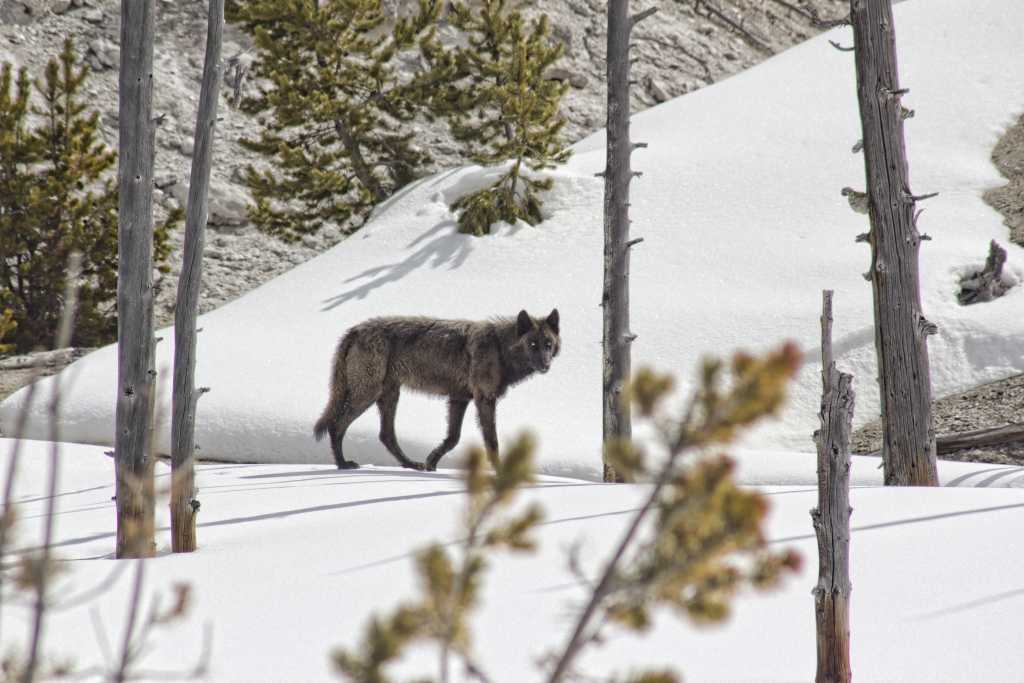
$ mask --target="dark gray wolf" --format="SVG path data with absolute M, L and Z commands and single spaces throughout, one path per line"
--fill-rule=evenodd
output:
M 349 329 L 340 341 L 334 359 L 329 403 L 313 429 L 317 441 L 329 433 L 334 457 L 339 469 L 355 469 L 359 465 L 343 458 L 342 440 L 350 424 L 376 402 L 381 420 L 380 440 L 403 467 L 434 472 L 441 458 L 458 444 L 464 415 L 470 400 L 474 401 L 488 457 L 496 467 L 499 458 L 495 419 L 496 403 L 509 388 L 536 373 L 546 373 L 560 349 L 559 312 L 555 309 L 545 318 L 533 318 L 523 309 L 516 318 L 498 318 L 483 322 L 412 317 L 386 317 L 370 319 Z M 401 450 L 395 432 L 396 411 L 401 386 L 423 393 L 448 397 L 448 426 L 446 438 L 432 451 L 422 465 L 409 459 Z

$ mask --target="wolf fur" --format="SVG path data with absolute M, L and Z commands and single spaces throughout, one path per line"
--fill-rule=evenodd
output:
M 376 402 L 381 420 L 380 440 L 403 467 L 431 471 L 459 442 L 464 415 L 471 399 L 474 403 L 489 460 L 498 465 L 498 445 L 495 420 L 496 403 L 508 389 L 536 373 L 546 373 L 560 349 L 559 312 L 555 309 L 545 318 L 532 318 L 524 309 L 514 318 L 503 317 L 481 322 L 414 317 L 376 317 L 350 328 L 340 340 L 334 359 L 329 402 L 313 431 L 318 442 L 328 433 L 338 469 L 357 469 L 358 464 L 343 458 L 342 440 L 350 424 Z M 402 386 L 427 394 L 448 397 L 448 426 L 446 438 L 431 452 L 423 464 L 412 461 L 400 450 L 395 431 L 396 408 Z

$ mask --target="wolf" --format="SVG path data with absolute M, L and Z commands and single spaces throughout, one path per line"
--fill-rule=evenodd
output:
M 382 317 L 370 319 L 352 327 L 341 338 L 334 357 L 329 400 L 313 431 L 318 442 L 327 434 L 338 469 L 358 469 L 358 464 L 344 458 L 342 442 L 349 425 L 376 402 L 380 416 L 380 440 L 403 467 L 434 472 L 440 460 L 458 444 L 464 416 L 470 400 L 474 402 L 488 458 L 496 468 L 499 462 L 495 416 L 497 402 L 510 388 L 537 373 L 545 374 L 560 351 L 559 313 L 556 307 L 546 318 L 533 318 L 524 309 L 515 317 L 501 317 L 481 322 L 415 317 Z M 401 387 L 427 394 L 448 397 L 447 435 L 422 464 L 409 460 L 398 444 L 394 425 Z

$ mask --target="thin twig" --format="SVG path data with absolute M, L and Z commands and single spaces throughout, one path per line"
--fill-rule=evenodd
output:
M 828 29 L 842 26 L 851 25 L 850 15 L 837 20 L 822 20 L 816 9 L 808 4 L 801 4 L 798 8 L 804 11 L 810 16 L 812 23 L 815 27 Z
M 600 604 L 611 591 L 620 561 L 629 547 L 643 520 L 669 481 L 676 461 L 682 449 L 674 449 L 659 475 L 653 490 L 644 505 L 637 514 L 618 547 L 606 566 L 601 579 L 593 592 L 590 600 L 578 619 L 575 629 L 549 678 L 547 683 L 560 683 L 568 672 L 569 666 L 582 647 L 591 638 L 583 636 Z
M 52 446 L 47 507 L 44 525 L 43 545 L 36 570 L 36 596 L 28 658 L 22 683 L 33 683 L 36 675 L 42 638 L 42 628 L 47 606 L 46 602 L 50 565 L 59 462 L 58 428 L 57 421 L 61 396 L 61 375 L 57 375 L 53 383 L 53 393 L 49 408 L 50 432 Z M 78 280 L 81 274 L 81 253 L 73 250 L 69 256 L 63 308 L 57 340 L 57 349 L 68 347 L 70 343 L 74 326 L 74 318 L 77 306 Z
M 756 47 L 770 55 L 775 53 L 770 47 L 754 36 L 740 25 L 731 19 L 707 0 L 698 0 L 698 2 L 706 7 L 708 11 L 714 15 L 744 37 Z

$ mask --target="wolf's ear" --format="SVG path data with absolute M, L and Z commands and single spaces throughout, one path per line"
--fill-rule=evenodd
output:
M 520 311 L 517 318 L 517 335 L 522 336 L 534 328 L 534 322 L 525 309 Z
M 554 308 L 547 318 L 546 322 L 549 328 L 557 335 L 559 334 L 559 313 L 557 309 L 558 308 Z

